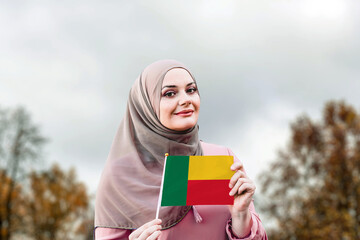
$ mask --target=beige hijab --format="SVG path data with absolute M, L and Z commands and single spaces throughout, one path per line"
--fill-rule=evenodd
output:
M 134 229 L 155 218 L 158 198 L 160 187 L 165 152 L 171 155 L 202 155 L 202 151 L 198 137 L 198 126 L 183 132 L 174 131 L 163 126 L 159 120 L 159 110 L 162 84 L 165 74 L 173 68 L 183 68 L 191 74 L 183 64 L 174 60 L 162 60 L 149 65 L 136 80 L 130 91 L 126 113 L 118 129 L 114 140 L 103 172 L 101 177 L 96 196 L 95 213 L 95 227 L 106 227 L 128 229 Z M 174 225 L 182 219 L 191 207 L 161 207 L 159 218 L 163 220 L 162 228 L 168 228 Z

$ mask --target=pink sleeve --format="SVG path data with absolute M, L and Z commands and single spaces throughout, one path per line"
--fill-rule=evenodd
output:
M 95 229 L 95 240 L 127 240 L 131 232 L 131 230 L 122 229 L 110 228 L 103 228 L 99 227 Z
M 264 228 L 258 215 L 255 210 L 253 202 L 252 202 L 249 207 L 250 212 L 252 216 L 252 226 L 249 235 L 244 238 L 239 238 L 235 235 L 233 234 L 232 229 L 232 225 L 231 218 L 227 223 L 226 228 L 226 232 L 228 236 L 229 240 L 240 240 L 238 239 L 247 240 L 267 240 L 267 236 Z

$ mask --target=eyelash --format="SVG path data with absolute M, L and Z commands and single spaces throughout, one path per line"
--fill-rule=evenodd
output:
M 175 95 L 175 92 L 173 91 L 168 91 L 164 93 L 163 96 L 166 97 L 171 97 Z
M 190 89 L 192 92 L 190 93 L 194 93 L 198 90 L 197 89 L 196 87 L 191 87 L 187 90 L 189 93 Z
M 163 95 L 165 97 L 173 97 L 176 93 L 175 91 L 171 90 L 170 91 L 166 91 Z M 186 92 L 192 94 L 196 92 L 197 92 L 197 88 L 195 87 L 190 87 L 190 88 L 186 90 Z

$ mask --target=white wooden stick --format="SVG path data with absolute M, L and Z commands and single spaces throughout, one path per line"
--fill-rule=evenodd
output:
M 166 165 L 167 156 L 170 154 L 166 153 L 165 156 L 163 171 L 162 178 L 161 186 L 159 195 L 157 209 L 156 214 L 156 218 L 154 219 L 158 219 L 159 215 L 159 211 L 161 206 L 162 197 L 163 187 L 164 177 Z

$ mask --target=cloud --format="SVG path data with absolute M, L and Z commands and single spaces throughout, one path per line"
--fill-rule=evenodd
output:
M 249 167 L 248 171 L 255 177 L 259 169 L 275 156 L 277 149 L 287 142 L 289 122 L 301 113 L 306 112 L 318 118 L 325 101 L 332 99 L 344 99 L 353 104 L 360 102 L 359 94 L 354 94 L 354 89 L 360 89 L 358 62 L 360 54 L 360 31 L 357 1 L 324 0 L 286 1 L 182 1 L 170 2 L 158 0 L 154 1 L 113 1 L 101 2 L 46 1 L 34 3 L 7 2 L 0 5 L 0 29 L 4 34 L 0 41 L 0 104 L 4 106 L 25 105 L 43 128 L 44 134 L 52 140 L 47 149 L 50 160 L 56 160 L 66 166 L 75 165 L 81 177 L 94 192 L 111 144 L 112 139 L 124 113 L 129 90 L 133 82 L 145 66 L 156 60 L 164 58 L 175 58 L 189 66 L 198 81 L 201 95 L 200 134 L 202 140 L 230 146 Z

